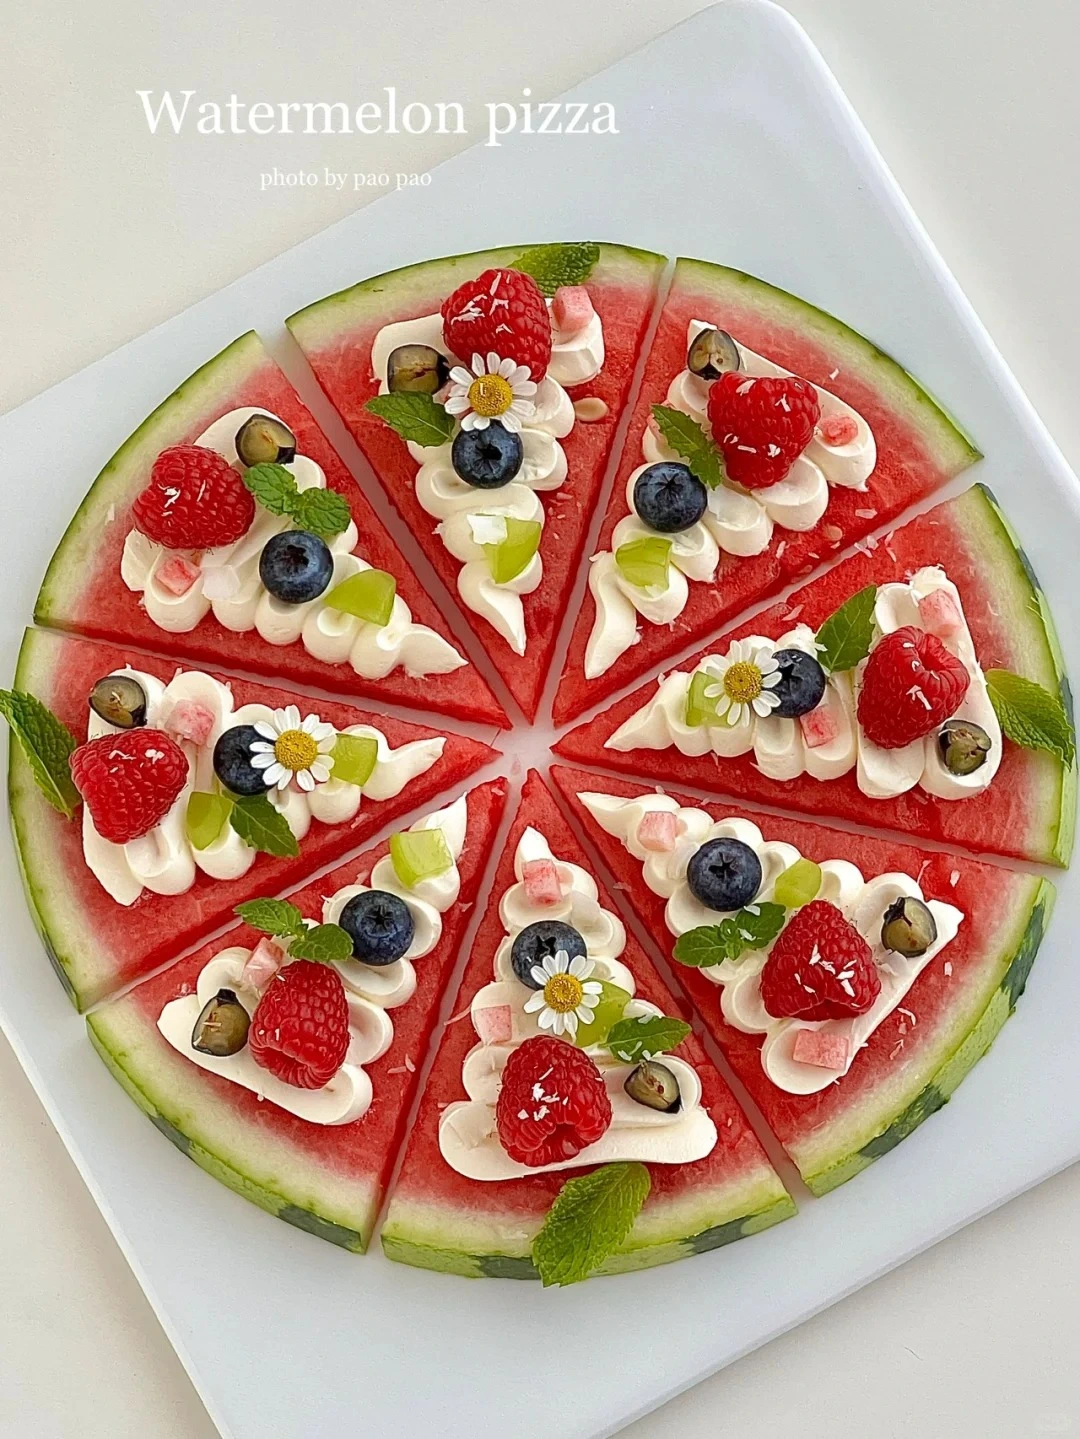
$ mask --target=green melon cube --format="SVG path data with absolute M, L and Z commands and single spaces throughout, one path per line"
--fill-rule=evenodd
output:
M 334 763 L 330 777 L 358 786 L 363 786 L 371 776 L 377 761 L 378 747 L 377 741 L 373 737 L 339 734 L 336 739 L 332 753 Z
M 483 548 L 493 580 L 499 584 L 509 583 L 524 571 L 538 550 L 542 531 L 542 525 L 537 521 L 506 517 L 506 538 L 502 542 L 483 544 Z
M 618 547 L 615 553 L 615 561 L 620 571 L 629 583 L 639 588 L 662 588 L 667 585 L 672 541 L 660 537 L 644 536 Z
M 719 723 L 715 697 L 710 697 L 705 694 L 706 689 L 718 684 L 717 678 L 700 671 L 693 674 L 687 695 L 685 718 L 685 722 L 688 727 L 697 727 Z
M 402 884 L 411 888 L 422 880 L 440 875 L 453 866 L 454 859 L 444 835 L 439 828 L 398 833 L 391 836 L 389 843 L 390 855 L 395 873 Z
M 588 1024 L 579 1023 L 574 1039 L 575 1044 L 581 1048 L 602 1043 L 613 1025 L 620 1020 L 632 996 L 622 988 L 606 981 L 601 981 L 602 992 L 597 1006 L 593 1012 L 593 1020 Z
M 334 587 L 326 597 L 326 605 L 377 626 L 385 626 L 391 617 L 396 593 L 396 580 L 391 574 L 377 569 L 368 569 L 355 574 Z
M 775 882 L 773 895 L 775 902 L 787 908 L 797 908 L 809 903 L 818 895 L 821 886 L 822 871 L 815 862 L 804 858 L 797 861 L 782 873 Z
M 203 851 L 215 842 L 228 822 L 234 802 L 226 796 L 216 793 L 193 791 L 189 797 L 185 819 L 187 837 L 196 850 Z

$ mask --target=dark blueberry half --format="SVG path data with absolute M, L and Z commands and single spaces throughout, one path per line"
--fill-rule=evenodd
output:
M 352 897 L 341 912 L 338 923 L 351 937 L 354 957 L 366 964 L 379 967 L 391 964 L 404 956 L 413 942 L 415 928 L 412 915 L 405 901 L 393 893 L 371 889 Z
M 962 776 L 974 773 L 984 765 L 988 757 L 992 744 L 989 734 L 980 726 L 966 719 L 950 719 L 940 729 L 937 736 L 937 742 L 944 766 L 951 774 Z
M 235 436 L 235 445 L 240 462 L 246 467 L 267 463 L 290 464 L 296 457 L 296 438 L 282 422 L 263 414 L 255 414 L 245 421 Z
M 762 866 L 755 851 L 744 842 L 731 838 L 719 838 L 705 842 L 691 858 L 687 871 L 687 881 L 692 894 L 707 908 L 719 911 L 735 911 L 752 902 L 762 884 Z
M 921 957 L 937 939 L 937 927 L 932 912 L 924 902 L 914 897 L 903 896 L 894 901 L 885 912 L 882 923 L 881 940 L 885 948 L 908 958 Z
M 483 430 L 460 431 L 454 440 L 451 452 L 452 465 L 456 473 L 466 483 L 478 489 L 498 489 L 509 483 L 520 470 L 523 460 L 523 444 L 519 435 L 508 430 L 498 422 L 492 422 Z
M 316 599 L 327 589 L 333 577 L 333 558 L 327 544 L 321 537 L 303 530 L 287 530 L 269 539 L 261 552 L 259 565 L 260 579 L 268 592 L 283 603 L 298 604 Z
M 680 1088 L 675 1074 L 665 1065 L 653 1060 L 646 1060 L 637 1065 L 624 1082 L 624 1090 L 629 1097 L 643 1106 L 663 1112 L 675 1112 L 680 1108 L 681 1100 Z
M 658 462 L 645 469 L 635 483 L 633 495 L 634 508 L 642 522 L 659 533 L 676 533 L 688 529 L 700 520 L 706 509 L 708 497 L 706 487 L 685 464 L 677 462 Z
M 248 1012 L 232 990 L 222 988 L 201 1010 L 192 1032 L 191 1045 L 194 1050 L 215 1057 L 226 1057 L 236 1054 L 246 1046 L 250 1024 Z
M 530 989 L 542 989 L 532 976 L 531 969 L 540 965 L 545 958 L 554 957 L 557 952 L 564 951 L 570 959 L 586 956 L 587 949 L 584 939 L 578 930 L 562 921 L 542 920 L 529 925 L 519 933 L 513 942 L 511 953 L 511 962 L 515 975 Z
M 776 651 L 775 655 L 781 678 L 773 693 L 779 697 L 780 703 L 772 712 L 777 717 L 796 718 L 816 708 L 824 696 L 826 685 L 826 676 L 822 667 L 815 657 L 797 648 L 789 648 Z
M 687 360 L 688 370 L 703 379 L 712 381 L 725 372 L 741 370 L 742 363 L 738 348 L 730 334 L 721 329 L 711 328 L 701 332 L 690 345 Z
M 263 771 L 252 766 L 252 745 L 262 738 L 252 725 L 237 725 L 224 731 L 215 744 L 213 759 L 214 771 L 224 787 L 232 793 L 241 796 L 252 796 L 265 793 L 267 787 Z
M 387 386 L 392 393 L 417 393 L 433 395 L 445 385 L 449 377 L 449 367 L 443 355 L 432 347 L 420 344 L 408 344 L 395 348 L 390 354 L 387 364 Z
M 89 701 L 91 707 L 98 716 L 114 727 L 121 729 L 128 729 L 145 726 L 147 722 L 147 695 L 141 683 L 131 675 L 108 675 L 94 685 Z

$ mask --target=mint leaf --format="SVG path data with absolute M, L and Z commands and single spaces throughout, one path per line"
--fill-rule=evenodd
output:
M 299 853 L 298 844 L 283 814 L 274 807 L 265 795 L 237 798 L 230 815 L 230 823 L 242 840 L 255 850 L 279 857 L 296 857 Z
M 38 788 L 52 807 L 67 818 L 72 818 L 82 800 L 71 777 L 69 759 L 77 745 L 75 738 L 63 723 L 36 697 L 26 692 L 0 690 L 0 712 L 7 721 L 26 759 Z
M 288 901 L 264 898 L 257 898 L 236 906 L 234 912 L 248 925 L 272 937 L 294 937 L 306 932 L 304 918 L 300 910 Z
M 291 472 L 282 465 L 274 463 L 263 463 L 251 467 L 244 471 L 241 477 L 245 486 L 263 508 L 276 515 L 291 515 L 299 492 L 295 478 Z
M 290 955 L 294 958 L 300 958 L 322 963 L 343 962 L 353 956 L 353 942 L 347 932 L 337 924 L 329 923 L 306 929 L 290 944 Z
M 441 446 L 450 440 L 454 427 L 454 419 L 431 396 L 419 393 L 388 393 L 371 398 L 364 407 L 379 417 L 404 439 L 425 447 Z
M 714 925 L 698 927 L 679 937 L 674 949 L 674 958 L 689 967 L 711 967 L 726 960 L 737 961 L 746 951 L 762 949 L 776 938 L 782 929 L 786 912 L 783 906 L 772 902 L 764 902 L 744 909 Z
M 1061 700 L 1037 683 L 1005 670 L 991 669 L 984 672 L 989 695 L 1003 733 L 1011 740 L 1025 748 L 1043 750 L 1055 756 L 1068 768 L 1073 764 L 1075 757 L 1075 733 Z
M 693 474 L 710 489 L 717 489 L 726 479 L 722 457 L 712 440 L 691 416 L 669 406 L 653 404 L 652 413 L 662 437 L 671 449 L 683 458 Z
M 549 1210 L 543 1226 L 533 1243 L 532 1258 L 544 1286 L 573 1284 L 587 1278 L 626 1238 L 649 1193 L 651 1182 L 647 1168 L 639 1162 L 622 1162 L 608 1165 L 565 1184 Z
M 345 531 L 352 520 L 350 508 L 343 496 L 331 489 L 311 488 L 297 493 L 292 503 L 290 513 L 297 528 L 313 533 L 324 538 L 329 538 Z
M 612 1026 L 605 1040 L 606 1046 L 616 1059 L 628 1063 L 635 1063 L 675 1048 L 690 1034 L 690 1025 L 679 1019 L 668 1016 L 642 1016 L 637 1018 L 622 1019 Z
M 543 294 L 550 297 L 562 286 L 580 285 L 588 278 L 600 257 L 599 245 L 591 242 L 573 242 L 536 245 L 527 249 L 513 263 L 512 268 L 532 277 Z
M 825 620 L 816 636 L 819 663 L 831 674 L 852 669 L 869 654 L 872 639 L 877 587 L 871 583 L 850 598 Z

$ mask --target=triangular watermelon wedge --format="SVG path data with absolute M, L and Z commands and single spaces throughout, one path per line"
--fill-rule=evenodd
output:
M 313 712 L 340 731 L 356 725 L 373 727 L 401 757 L 393 781 L 377 764 L 367 789 L 393 789 L 380 800 L 363 796 L 351 817 L 335 824 L 314 819 L 294 858 L 259 853 L 240 877 L 213 879 L 199 867 L 185 892 L 169 895 L 143 890 L 132 903 L 114 901 L 88 866 L 83 849 L 82 813 L 70 821 L 51 808 L 36 785 L 20 747 L 12 740 L 8 788 L 12 821 L 28 902 L 54 967 L 79 1010 L 86 1009 L 211 933 L 231 916 L 235 905 L 256 895 L 273 894 L 343 854 L 399 816 L 416 808 L 497 758 L 497 752 L 482 743 L 324 699 L 312 700 L 284 688 L 213 676 L 231 691 L 234 708 L 257 703 L 275 710 L 296 704 L 304 716 Z M 96 681 L 127 667 L 167 683 L 181 670 L 175 661 L 152 658 L 107 644 L 31 629 L 24 638 L 14 686 L 39 698 L 82 743 L 88 734 L 88 697 Z M 118 863 L 126 862 L 121 847 L 110 846 Z M 177 847 L 186 846 L 181 825 Z M 135 844 L 147 846 L 154 833 Z M 176 804 L 186 807 L 186 794 Z
M 474 1277 L 537 1278 L 531 1257 L 532 1242 L 564 1181 L 583 1170 L 536 1171 L 520 1178 L 483 1181 L 464 1177 L 447 1163 L 440 1146 L 440 1126 L 459 1112 L 466 1095 L 461 1071 L 468 1055 L 504 1057 L 511 1045 L 497 1039 L 485 1052 L 479 1049 L 469 1009 L 480 990 L 490 996 L 496 952 L 506 935 L 499 903 L 516 882 L 515 857 L 519 842 L 530 828 L 545 840 L 559 863 L 592 870 L 549 791 L 535 773 L 530 774 L 498 865 L 488 905 L 425 1088 L 382 1229 L 383 1249 L 390 1258 L 417 1266 Z M 700 1077 L 702 1104 L 720 1136 L 710 1154 L 692 1163 L 650 1163 L 651 1193 L 626 1239 L 597 1272 L 612 1273 L 643 1268 L 713 1249 L 793 1215 L 795 1207 L 731 1093 L 692 1033 L 674 1053 Z M 594 915 L 595 933 L 609 924 L 622 962 L 632 972 L 636 999 L 651 1001 L 668 1015 L 678 1016 L 676 1001 L 633 938 L 620 947 L 622 927 L 612 914 L 610 897 L 598 886 L 598 904 L 608 912 Z M 513 980 L 494 991 L 524 986 Z M 550 913 L 566 915 L 565 902 Z
M 466 806 L 464 846 L 458 860 L 460 895 L 441 915 L 441 936 L 432 950 L 410 963 L 416 976 L 416 990 L 405 1002 L 380 1011 L 392 1020 L 393 1037 L 388 1050 L 362 1066 L 372 1085 L 371 1105 L 359 1119 L 341 1124 L 310 1123 L 229 1079 L 199 1067 L 164 1039 L 157 1022 L 166 1006 L 178 1001 L 177 1022 L 200 1008 L 195 992 L 202 969 L 224 951 L 238 945 L 249 951 L 260 936 L 242 924 L 88 1017 L 90 1038 L 115 1077 L 160 1130 L 201 1167 L 247 1199 L 297 1227 L 352 1251 L 366 1249 L 400 1143 L 423 1061 L 471 913 L 504 805 L 506 784 L 499 780 L 480 785 L 460 800 L 418 823 L 428 826 Z M 322 919 L 325 901 L 343 887 L 370 883 L 373 868 L 388 852 L 384 843 L 288 896 L 307 918 Z M 352 964 L 358 988 L 363 989 L 362 966 Z M 385 991 L 388 968 L 377 971 Z
M 558 489 L 538 482 L 544 517 L 539 553 L 543 569 L 540 585 L 522 597 L 526 650 L 519 654 L 490 621 L 463 604 L 463 613 L 526 718 L 534 718 L 569 599 L 579 574 L 588 527 L 599 502 L 602 479 L 654 303 L 663 257 L 618 245 L 600 245 L 598 258 L 583 281 L 602 323 L 605 357 L 598 377 L 580 385 L 564 375 L 566 391 L 574 402 L 591 401 L 580 409 L 569 434 L 560 440 L 569 470 Z M 318 379 L 362 449 L 376 475 L 448 589 L 456 593 L 462 564 L 448 551 L 435 527 L 441 522 L 419 502 L 415 481 L 420 466 L 398 434 L 365 408 L 385 377 L 373 373 L 372 344 L 384 326 L 435 314 L 459 285 L 491 268 L 512 266 L 523 253 L 523 246 L 486 251 L 422 263 L 369 279 L 305 308 L 286 321 Z M 393 343 L 442 343 L 441 323 L 397 334 Z M 499 506 L 499 491 L 481 491 L 487 509 Z
M 479 673 L 466 660 L 437 609 L 396 544 L 303 403 L 254 332 L 248 332 L 201 367 L 160 404 L 106 464 L 77 511 L 53 557 L 35 605 L 35 619 L 40 624 L 224 668 L 446 714 L 467 721 L 506 726 L 506 714 Z M 321 469 L 327 487 L 346 498 L 358 535 L 353 552 L 372 567 L 394 577 L 398 601 L 389 626 L 353 625 L 359 641 L 355 666 L 348 654 L 332 663 L 309 652 L 303 640 L 270 643 L 244 618 L 229 623 L 250 625 L 239 632 L 220 623 L 212 608 L 190 629 L 173 632 L 152 620 L 141 593 L 130 590 L 121 578 L 121 562 L 132 525 L 131 504 L 148 483 L 153 463 L 164 448 L 197 442 L 217 423 L 208 445 L 235 462 L 234 437 L 240 420 L 255 410 L 282 420 L 294 434 L 298 459 Z M 330 617 L 335 635 L 344 634 L 350 619 L 334 610 Z M 424 632 L 399 638 L 410 620 Z M 238 424 L 218 424 L 232 412 Z
M 784 527 L 779 518 L 794 515 L 794 494 L 779 495 L 790 487 L 792 475 L 778 489 L 757 491 L 755 496 L 775 509 L 777 522 L 765 549 L 757 553 L 746 509 L 761 519 L 753 500 L 720 489 L 730 513 L 714 579 L 689 579 L 686 603 L 673 622 L 653 623 L 639 617 L 635 644 L 632 612 L 626 615 L 628 645 L 613 661 L 598 648 L 587 654 L 596 615 L 595 599 L 588 593 L 576 621 L 554 706 L 555 724 L 564 724 L 710 633 L 749 606 L 773 594 L 838 551 L 878 529 L 981 457 L 979 453 L 911 374 L 847 325 L 804 301 L 740 271 L 695 260 L 680 259 L 662 311 L 635 405 L 597 548 L 610 559 L 614 529 L 629 516 L 628 482 L 645 460 L 680 457 L 663 449 L 643 452 L 653 406 L 675 403 L 673 382 L 686 373 L 689 335 L 694 321 L 722 329 L 755 355 L 742 363 L 761 374 L 760 357 L 817 384 L 835 398 L 821 408 L 823 417 L 843 401 L 858 412 L 874 437 L 877 461 L 863 489 L 845 487 L 862 472 L 829 483 L 827 509 L 807 532 Z M 818 438 L 811 442 L 812 457 L 821 470 L 836 463 Z M 838 449 L 840 475 L 850 451 Z M 616 593 L 611 604 L 631 609 Z
M 975 853 L 992 853 L 1065 866 L 1071 852 L 1075 824 L 1076 770 L 1052 754 L 996 738 L 1001 765 L 985 787 L 959 799 L 942 798 L 919 784 L 889 798 L 873 797 L 861 788 L 857 768 L 833 778 L 770 778 L 755 750 L 730 758 L 714 753 L 706 729 L 679 727 L 689 676 L 710 655 L 727 655 L 732 641 L 750 635 L 776 640 L 805 625 L 804 638 L 811 638 L 830 615 L 868 585 L 906 584 L 927 567 L 938 567 L 957 590 L 980 669 L 1009 671 L 1039 684 L 1071 714 L 1071 697 L 1046 598 L 1018 541 L 990 493 L 977 485 L 867 547 L 780 603 L 714 641 L 658 683 L 652 680 L 560 739 L 555 748 L 564 758 L 798 811 L 834 817 L 956 845 Z M 657 710 L 669 705 L 685 749 L 698 749 L 696 756 L 670 743 L 674 730 L 661 723 Z M 658 728 L 648 736 L 636 720 L 653 702 Z M 799 721 L 772 720 L 762 730 L 776 732 Z M 994 728 L 993 713 L 982 715 L 986 727 Z M 936 623 L 932 608 L 924 623 Z
M 628 828 L 634 831 L 641 805 L 628 813 L 625 802 L 698 811 L 715 820 L 735 818 L 755 825 L 765 840 L 789 845 L 784 862 L 793 864 L 797 854 L 818 864 L 844 860 L 856 866 L 864 879 L 898 873 L 915 882 L 925 899 L 963 913 L 956 936 L 934 951 L 898 1004 L 876 1027 L 843 1075 L 818 1064 L 815 1092 L 793 1093 L 777 1086 L 763 1068 L 763 1034 L 740 1031 L 723 1017 L 719 987 L 704 969 L 672 961 L 677 979 L 812 1192 L 825 1194 L 889 1152 L 946 1103 L 973 1065 L 987 1050 L 1022 995 L 1053 904 L 1055 888 L 1040 877 L 891 841 L 884 841 L 721 804 L 556 766 L 551 774 L 615 878 L 626 901 L 667 957 L 672 954 L 673 936 L 666 919 L 666 901 L 647 884 L 641 859 L 630 852 L 620 835 Z M 800 1065 L 802 1075 L 813 1074 L 822 1054 Z M 753 967 L 755 958 L 746 950 L 738 962 Z M 805 1026 L 810 1032 L 831 1030 L 831 1024 Z M 771 879 L 761 892 L 763 901 L 771 896 Z

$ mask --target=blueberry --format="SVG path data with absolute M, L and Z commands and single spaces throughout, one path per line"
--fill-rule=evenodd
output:
M 523 462 L 523 444 L 519 435 L 511 432 L 498 422 L 492 422 L 483 430 L 461 430 L 453 441 L 451 459 L 454 470 L 463 481 L 473 487 L 481 489 L 498 489 L 509 483 L 519 471 Z
M 316 599 L 326 590 L 333 577 L 333 558 L 327 545 L 321 537 L 303 530 L 287 530 L 270 538 L 263 548 L 259 563 L 260 580 L 268 592 L 283 603 L 298 604 Z
M 354 957 L 366 964 L 379 967 L 391 964 L 405 955 L 413 941 L 415 928 L 411 912 L 403 899 L 393 893 L 371 889 L 352 897 L 343 908 L 338 923 L 351 937 Z
M 685 464 L 674 462 L 658 462 L 642 471 L 634 486 L 633 503 L 639 518 L 650 528 L 661 533 L 675 533 L 688 529 L 700 520 L 707 507 L 707 489 Z
M 263 770 L 255 769 L 251 762 L 252 752 L 251 745 L 261 738 L 253 725 L 239 725 L 225 730 L 215 744 L 213 759 L 214 771 L 224 787 L 234 794 L 244 796 L 251 796 L 265 793 L 267 788 Z
M 762 881 L 762 866 L 754 850 L 742 841 L 730 838 L 717 838 L 702 845 L 690 860 L 687 871 L 687 882 L 692 893 L 705 907 L 718 911 L 735 911 L 750 903 L 759 891 Z
M 559 951 L 565 951 L 570 959 L 586 956 L 587 950 L 585 942 L 579 931 L 564 922 L 552 920 L 542 920 L 530 924 L 519 933 L 513 942 L 511 954 L 511 962 L 515 975 L 531 989 L 543 988 L 531 976 L 532 968 L 540 965 L 545 958 L 553 957 Z
M 826 685 L 826 677 L 822 666 L 813 656 L 797 648 L 777 650 L 775 656 L 782 677 L 772 692 L 779 697 L 780 703 L 772 712 L 776 717 L 796 718 L 815 709 L 823 697 Z

